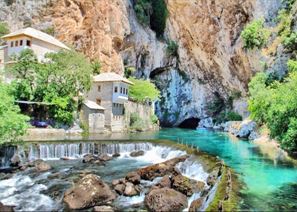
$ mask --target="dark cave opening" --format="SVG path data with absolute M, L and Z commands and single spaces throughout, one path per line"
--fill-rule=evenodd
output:
M 192 118 L 187 119 L 182 122 L 178 127 L 180 128 L 189 129 L 195 129 L 197 128 L 200 121 L 200 119 L 192 117 Z

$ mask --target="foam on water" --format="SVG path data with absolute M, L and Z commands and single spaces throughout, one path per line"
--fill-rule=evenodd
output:
M 0 196 L 0 200 L 3 204 L 8 205 L 16 206 L 15 211 L 36 211 L 54 210 L 56 207 L 56 203 L 49 197 L 45 195 L 41 194 L 41 192 L 47 189 L 47 186 L 40 184 L 34 184 L 34 181 L 30 177 L 22 175 L 16 175 L 11 178 L 7 180 L 0 181 L 0 189 L 1 191 Z M 37 179 L 41 179 L 45 177 L 46 173 L 45 173 Z
M 191 179 L 195 179 L 194 180 L 206 182 L 206 180 L 209 174 L 206 172 L 204 170 L 202 166 L 202 165 L 197 162 L 192 160 L 193 159 L 187 159 L 187 160 L 178 164 L 177 163 L 177 168 L 181 171 L 182 175 L 183 175 Z
M 145 197 L 145 193 L 141 193 L 140 195 L 131 197 L 122 196 L 118 197 L 117 202 L 120 206 L 124 207 L 128 207 L 134 205 L 140 204 L 144 202 Z

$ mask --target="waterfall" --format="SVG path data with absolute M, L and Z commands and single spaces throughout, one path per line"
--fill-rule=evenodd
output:
M 0 149 L 0 168 L 8 168 L 10 165 L 10 161 L 13 156 L 15 153 L 17 149 L 17 147 L 13 146 L 6 146 L 1 148 Z
M 181 171 L 182 175 L 183 175 L 191 179 L 195 179 L 194 180 L 206 182 L 206 180 L 209 174 L 206 172 L 204 170 L 201 164 L 200 164 L 196 161 L 195 161 L 190 158 L 185 161 L 178 164 L 177 163 L 177 168 Z
M 87 154 L 101 154 L 103 153 L 110 154 L 121 153 L 119 154 L 130 152 L 142 150 L 147 151 L 153 148 L 153 145 L 149 143 L 128 143 L 130 144 L 123 143 L 111 144 L 89 143 L 69 143 L 59 144 L 54 143 L 50 144 L 32 144 L 29 149 L 29 157 L 28 155 L 29 160 L 41 159 L 48 160 L 56 160 L 62 158 L 66 158 L 73 159 L 80 158 Z

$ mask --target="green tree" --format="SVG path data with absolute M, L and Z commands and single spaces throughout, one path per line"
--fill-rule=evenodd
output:
M 96 75 L 100 74 L 101 70 L 101 63 L 98 61 L 93 61 L 91 64 L 92 71 L 94 75 Z
M 166 50 L 168 55 L 173 56 L 178 56 L 178 44 L 174 41 L 171 40 L 167 42 L 167 46 Z
M 10 87 L 1 82 L 0 83 L 0 100 L 1 98 L 0 105 L 0 143 L 3 143 L 13 141 L 19 137 L 19 136 L 24 135 L 28 126 L 26 121 L 30 121 L 28 117 L 21 114 L 20 115 L 20 110 L 18 106 L 14 104 L 14 99 L 10 92 L 11 92 Z
M 262 48 L 267 43 L 269 35 L 269 31 L 264 27 L 264 20 L 262 19 L 258 20 L 255 20 L 249 24 L 245 27 L 241 34 L 242 40 L 243 38 L 244 48 L 247 49 Z
M 145 102 L 146 100 L 153 101 L 157 100 L 158 99 L 160 95 L 160 91 L 156 88 L 156 86 L 149 81 L 147 80 L 142 80 L 133 78 L 129 78 L 130 81 L 134 83 L 134 85 L 131 85 L 129 89 L 129 96 L 134 100 L 138 102 Z
M 38 62 L 32 50 L 25 50 L 16 57 L 16 64 L 12 66 L 9 70 L 16 78 L 16 79 L 12 84 L 14 88 L 14 94 L 17 99 L 28 100 L 47 103 L 52 105 L 47 110 L 50 117 L 55 119 L 59 123 L 69 125 L 73 122 L 73 112 L 77 110 L 78 105 L 73 98 L 90 89 L 91 83 L 91 76 L 93 71 L 92 66 L 82 54 L 72 51 L 61 51 L 57 53 L 51 53 L 46 55 L 46 59 L 41 63 Z

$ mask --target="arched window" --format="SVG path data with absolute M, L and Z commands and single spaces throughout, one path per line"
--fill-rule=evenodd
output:
M 117 85 L 114 89 L 114 93 L 117 93 L 118 92 L 118 88 Z

